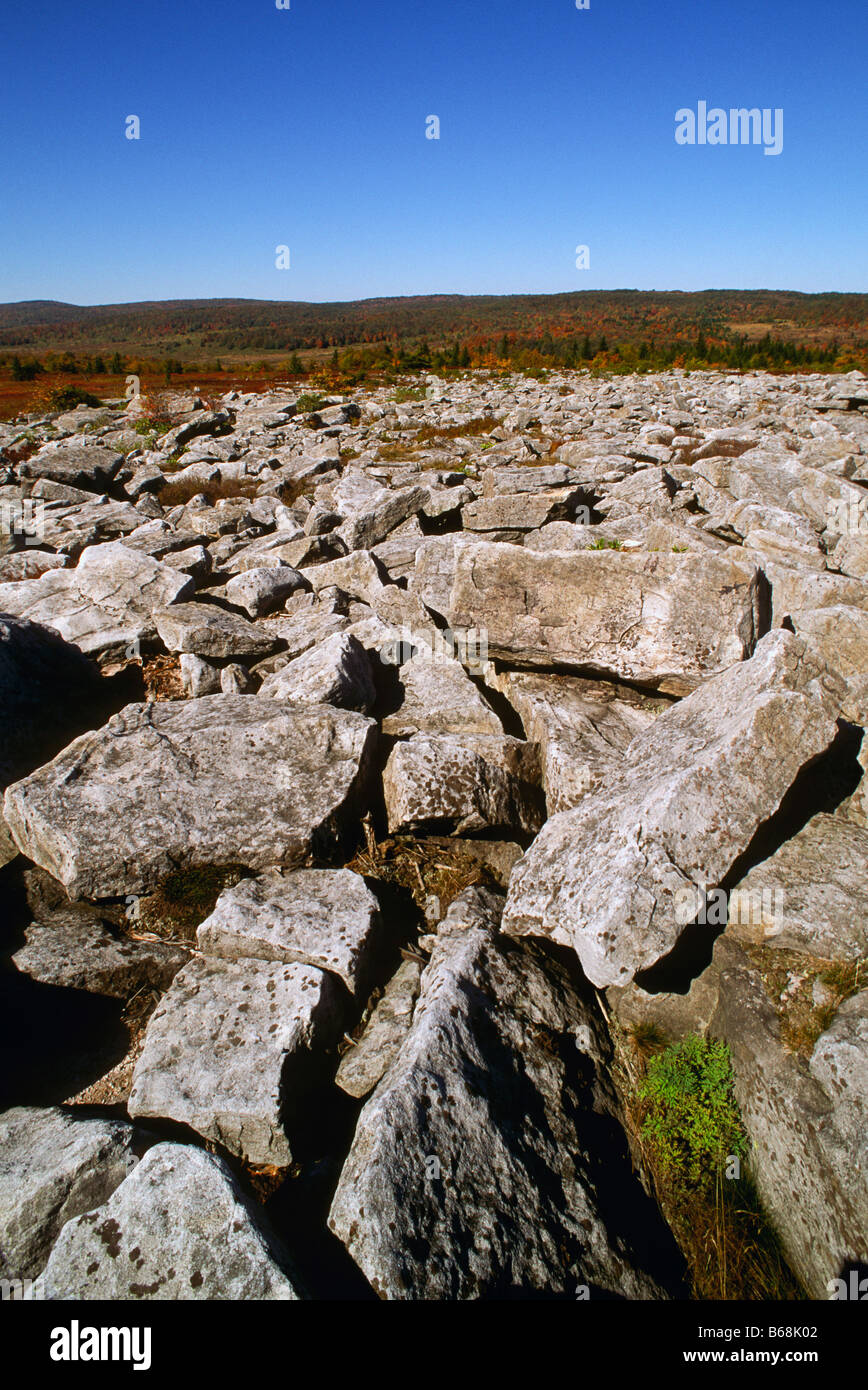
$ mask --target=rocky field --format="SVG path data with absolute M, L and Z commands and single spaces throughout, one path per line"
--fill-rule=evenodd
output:
M 868 1253 L 868 924 L 868 752 L 868 380 L 863 376 L 674 374 L 598 379 L 586 374 L 466 378 L 315 401 L 281 393 L 123 402 L 0 426 L 1 875 L 0 1277 L 53 1299 L 284 1299 L 689 1298 L 712 1288 L 686 1233 L 704 1185 L 748 1182 L 791 1297 L 825 1298 Z M 654 1082 L 687 1055 L 721 1063 L 719 1098 L 737 1118 L 679 1183 L 659 1116 L 709 1114 L 702 1085 Z

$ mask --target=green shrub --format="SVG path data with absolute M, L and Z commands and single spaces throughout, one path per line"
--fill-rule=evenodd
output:
M 80 388 L 73 386 L 65 386 L 52 391 L 48 400 L 49 407 L 54 410 L 65 411 L 74 409 L 81 404 L 92 407 L 100 407 L 103 403 L 99 398 Z
M 748 1149 L 732 1087 L 730 1051 L 724 1042 L 692 1035 L 649 1060 L 640 1095 L 649 1106 L 642 1128 L 643 1137 L 651 1141 L 658 1170 L 668 1181 L 702 1189 L 715 1183 L 730 1154 L 743 1157 Z
M 303 393 L 298 398 L 296 404 L 297 414 L 304 414 L 316 412 L 322 409 L 326 406 L 327 398 L 319 393 Z

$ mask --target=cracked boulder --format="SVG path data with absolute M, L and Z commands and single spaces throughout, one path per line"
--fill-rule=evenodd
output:
M 471 908 L 465 927 L 439 937 L 424 973 L 410 1030 L 394 1061 L 363 1109 L 330 1211 L 329 1225 L 382 1299 L 457 1300 L 536 1294 L 616 1294 L 630 1298 L 663 1298 L 678 1285 L 674 1245 L 661 1217 L 634 1178 L 608 1075 L 608 1050 L 599 1016 L 577 996 L 565 968 L 531 947 L 501 939 Z
M 173 870 L 219 864 L 242 864 L 254 870 L 303 864 L 313 853 L 329 853 L 362 805 L 370 772 L 376 725 L 361 715 L 324 706 L 290 706 L 254 696 L 221 694 L 186 700 L 129 705 L 98 731 L 80 737 L 48 764 L 7 790 L 4 806 L 5 821 L 20 850 L 64 885 L 71 898 L 104 897 L 151 891 Z
M 630 744 L 622 766 L 575 808 L 552 816 L 512 875 L 503 928 L 516 935 L 542 935 L 575 948 L 587 977 L 599 986 L 624 985 L 671 950 L 693 915 L 683 912 L 685 893 L 699 895 L 704 888 L 718 886 L 764 822 L 773 815 L 801 769 L 823 753 L 834 740 L 844 689 L 841 679 L 809 655 L 804 641 L 780 629 L 761 640 L 751 661 L 737 664 L 664 713 Z

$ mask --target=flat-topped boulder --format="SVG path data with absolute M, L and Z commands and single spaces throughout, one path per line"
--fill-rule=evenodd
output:
M 148 1023 L 143 1050 L 135 1069 L 128 1107 L 130 1116 L 181 1122 L 254 1164 L 288 1165 L 293 1159 L 288 1127 L 302 1108 L 316 1078 L 323 1075 L 328 1064 L 325 1050 L 339 1034 L 347 997 L 331 974 L 306 965 L 243 958 L 235 960 L 206 957 L 194 959 L 178 974 Z
M 187 700 L 129 705 L 98 731 L 80 737 L 48 764 L 8 789 L 3 814 L 20 850 L 64 884 L 71 897 L 104 897 L 151 890 L 173 870 L 212 864 L 242 864 L 252 869 L 298 865 L 334 847 L 347 821 L 359 814 L 370 770 L 376 725 L 362 715 L 325 706 L 291 706 L 255 696 L 220 694 Z
M 27 461 L 20 464 L 18 470 L 21 476 L 27 478 L 43 478 L 101 493 L 112 480 L 123 462 L 123 455 L 113 450 L 97 444 L 48 444 Z
M 378 901 L 359 875 L 347 869 L 334 870 L 304 869 L 285 874 L 262 875 L 245 880 L 221 893 L 214 910 L 197 929 L 198 946 L 204 953 L 229 959 L 256 958 L 269 961 L 305 963 L 338 975 L 353 994 L 364 990 L 370 983 L 378 947 L 383 943 Z
M 448 619 L 451 629 L 486 629 L 490 655 L 523 666 L 556 666 L 586 674 L 607 675 L 682 696 L 719 671 L 749 657 L 765 626 L 761 571 L 737 557 L 706 554 L 631 554 L 608 550 L 540 553 L 520 546 L 484 542 L 454 548 Z M 419 594 L 427 602 L 425 584 Z

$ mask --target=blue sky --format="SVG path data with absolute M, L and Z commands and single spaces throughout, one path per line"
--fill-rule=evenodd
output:
M 758 288 L 868 291 L 868 79 L 868 7 L 863 0 L 732 0 L 593 0 L 584 12 L 571 0 L 293 0 L 287 12 L 268 0 L 88 0 L 84 6 L 47 0 L 36 6 L 6 4 L 0 23 L 4 75 L 0 97 L 0 300 L 57 299 L 80 303 L 211 297 L 335 300 L 398 294 L 543 292 L 618 287 L 651 289 Z M 757 146 L 677 146 L 674 137 L 676 109 L 708 105 L 784 109 L 784 152 L 769 158 Z M 139 141 L 125 139 L 125 119 L 133 113 L 142 121 Z M 440 141 L 425 139 L 425 119 L 440 116 Z M 275 247 L 290 246 L 290 269 L 275 269 Z M 590 270 L 575 268 L 576 245 L 590 247 Z

